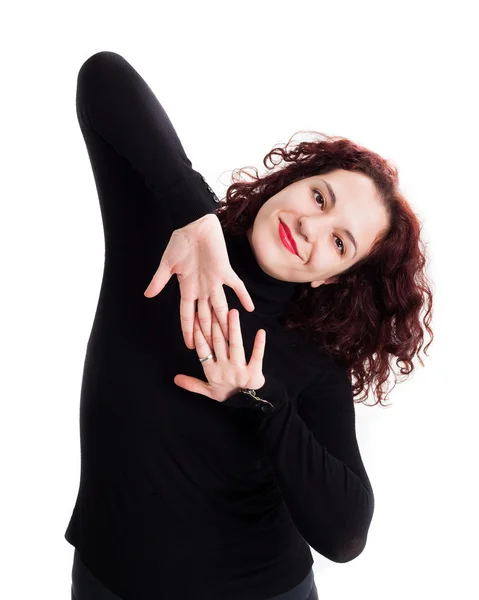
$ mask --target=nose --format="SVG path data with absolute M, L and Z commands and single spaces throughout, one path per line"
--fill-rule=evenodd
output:
M 315 220 L 310 218 L 307 222 L 303 218 L 299 218 L 299 227 L 301 235 L 306 238 L 308 243 L 313 243 L 316 241 L 320 229 L 314 221 Z
M 301 234 L 306 241 L 308 245 L 311 246 L 317 242 L 323 235 L 328 236 L 328 225 L 324 220 L 324 215 L 321 224 L 319 218 L 315 220 L 314 216 L 311 216 L 306 219 L 302 216 L 299 220 L 299 229 Z M 309 261 L 313 249 L 310 247 L 303 252 L 307 255 Z

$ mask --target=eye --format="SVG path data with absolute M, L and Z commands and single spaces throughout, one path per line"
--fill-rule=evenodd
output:
M 318 203 L 317 201 L 318 195 L 321 200 L 322 204 L 322 210 L 323 210 L 326 204 L 325 198 L 324 197 L 318 190 L 314 189 L 314 193 L 315 201 Z M 339 242 L 341 243 L 341 247 L 337 246 L 339 249 L 342 256 L 345 254 L 345 247 L 343 241 L 337 236 L 335 236 L 335 239 L 340 241 Z
M 323 204 L 323 208 L 325 205 L 325 201 L 323 196 L 318 190 L 314 190 L 314 195 L 316 200 L 318 195 L 320 197 Z

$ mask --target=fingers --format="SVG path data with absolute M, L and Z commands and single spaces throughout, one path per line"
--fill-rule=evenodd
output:
M 204 336 L 210 347 L 213 347 L 212 336 L 212 315 L 215 314 L 224 336 L 229 341 L 228 320 L 228 306 L 226 297 L 223 286 L 221 286 L 211 294 L 209 301 L 198 299 L 198 319 Z
M 246 363 L 245 355 L 240 323 L 239 310 L 234 309 L 229 312 L 229 322 L 230 342 L 229 346 L 230 360 L 240 365 L 245 365 Z
M 172 275 L 171 266 L 168 264 L 167 260 L 162 257 L 160 264 L 158 268 L 148 286 L 144 292 L 144 296 L 150 298 L 154 297 L 163 289 L 170 279 Z
M 262 365 L 263 361 L 266 342 L 266 334 L 265 330 L 261 329 L 256 334 L 252 352 L 250 360 L 248 366 L 258 370 L 262 372 Z
M 187 300 L 181 296 L 180 301 L 180 313 L 181 327 L 186 346 L 190 349 L 194 349 L 195 347 L 193 332 L 193 326 L 194 326 L 196 310 L 195 305 L 195 301 Z
M 194 343 L 197 353 L 198 358 L 204 358 L 209 355 L 212 351 L 212 349 L 207 342 L 201 330 L 197 315 L 195 313 L 193 330 L 194 336 Z M 204 365 L 214 359 L 209 359 L 209 360 L 202 364 Z
M 174 383 L 178 386 L 188 391 L 200 394 L 211 397 L 208 387 L 204 382 L 196 378 L 181 374 L 177 374 L 174 379 Z
M 212 327 L 211 323 L 212 319 L 212 311 L 210 303 L 208 298 L 203 299 L 198 299 L 198 312 L 197 316 L 200 327 L 204 337 L 211 349 L 213 347 L 212 336 Z
M 230 286 L 234 290 L 242 304 L 245 309 L 251 312 L 255 310 L 255 307 L 251 297 L 245 285 L 241 279 L 237 278 Z
M 212 329 L 213 349 L 217 360 L 228 360 L 228 344 L 226 339 L 222 331 L 219 323 L 215 313 L 213 311 L 212 318 Z
M 215 314 L 223 335 L 227 341 L 230 341 L 229 320 L 230 313 L 226 297 L 223 286 L 221 286 L 208 298 L 201 298 L 197 299 L 197 316 L 200 327 L 206 342 L 212 348 L 214 347 L 212 336 L 212 315 Z M 195 302 L 188 301 L 181 296 L 180 307 L 181 326 L 186 345 L 189 349 L 194 349 L 194 333 L 193 331 L 196 311 Z M 239 278 L 235 284 L 230 286 L 235 291 L 246 310 L 253 311 L 255 308 L 251 298 L 243 282 Z
M 223 286 L 221 286 L 215 293 L 211 295 L 211 303 L 213 308 L 212 310 L 215 314 L 224 336 L 228 341 L 229 339 L 228 312 L 228 305 L 226 297 Z

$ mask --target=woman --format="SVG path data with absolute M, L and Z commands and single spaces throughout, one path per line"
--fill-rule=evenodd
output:
M 374 494 L 357 445 L 353 393 L 365 391 L 374 378 L 379 386 L 387 379 L 389 354 L 412 368 L 412 358 L 423 342 L 419 314 L 425 293 L 429 304 L 424 321 L 427 331 L 432 298 L 425 279 L 418 221 L 397 189 L 397 173 L 381 157 L 340 137 L 301 143 L 297 148 L 272 150 L 290 164 L 261 178 L 231 184 L 222 204 L 191 164 L 164 109 L 139 74 L 121 55 L 107 51 L 94 54 L 81 66 L 77 84 L 77 114 L 97 185 L 105 236 L 105 266 L 99 301 L 86 353 L 80 405 L 81 473 L 77 502 L 64 537 L 75 547 L 71 596 L 77 600 L 190 599 L 201 600 L 313 600 L 317 598 L 310 547 L 336 563 L 353 560 L 364 550 L 374 510 Z

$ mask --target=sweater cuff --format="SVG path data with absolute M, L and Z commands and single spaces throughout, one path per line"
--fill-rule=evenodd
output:
M 256 396 L 269 402 L 261 402 L 261 400 L 257 400 L 249 394 L 238 392 L 221 403 L 227 407 L 248 409 L 252 411 L 261 413 L 265 415 L 276 413 L 287 401 L 287 391 L 285 386 L 281 381 L 270 375 L 265 375 L 265 383 L 261 388 L 255 389 Z
M 220 201 L 199 171 L 192 170 L 192 173 L 166 190 L 160 192 L 168 195 L 168 210 L 174 230 L 179 229 L 200 218 L 207 214 L 214 213 L 220 206 Z

